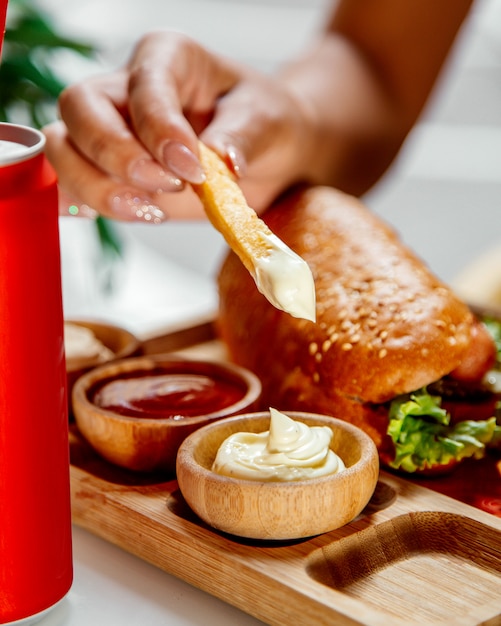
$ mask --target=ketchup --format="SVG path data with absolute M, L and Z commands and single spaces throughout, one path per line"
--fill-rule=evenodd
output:
M 153 370 L 131 372 L 121 377 L 105 380 L 91 390 L 90 396 L 96 405 L 124 416 L 139 418 L 180 420 L 185 418 L 216 413 L 238 402 L 245 395 L 245 389 L 234 381 L 196 373 L 175 373 L 157 368 Z

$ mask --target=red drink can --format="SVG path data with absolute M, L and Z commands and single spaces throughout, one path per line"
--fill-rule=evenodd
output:
M 63 599 L 72 584 L 72 559 L 67 398 L 58 216 L 57 175 L 44 156 L 45 137 L 41 132 L 24 126 L 0 123 L 0 625 L 23 619 L 22 624 L 36 621 Z

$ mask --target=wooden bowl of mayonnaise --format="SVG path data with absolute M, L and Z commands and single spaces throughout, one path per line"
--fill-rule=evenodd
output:
M 332 531 L 352 521 L 364 508 L 373 494 L 379 474 L 378 454 L 375 445 L 369 436 L 355 426 L 332 417 L 300 412 L 280 412 L 270 408 L 270 412 L 252 413 L 225 419 L 201 428 L 186 439 L 178 451 L 176 472 L 181 493 L 194 512 L 205 522 L 216 529 L 234 535 L 253 539 L 282 540 L 300 539 Z

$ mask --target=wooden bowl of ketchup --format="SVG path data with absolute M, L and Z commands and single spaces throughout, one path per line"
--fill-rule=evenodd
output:
M 131 357 L 141 353 L 141 342 L 131 332 L 121 327 L 112 324 L 96 321 L 66 319 L 64 325 L 67 380 L 68 388 L 69 413 L 71 418 L 73 412 L 71 402 L 72 389 L 77 379 L 86 372 L 105 363 Z
M 222 418 L 254 410 L 261 394 L 260 380 L 249 371 L 233 364 L 177 358 L 171 355 L 152 355 L 125 359 L 101 366 L 85 374 L 75 382 L 72 395 L 74 415 L 79 431 L 100 456 L 114 464 L 134 471 L 147 472 L 160 471 L 175 474 L 177 451 L 186 437 L 202 426 Z

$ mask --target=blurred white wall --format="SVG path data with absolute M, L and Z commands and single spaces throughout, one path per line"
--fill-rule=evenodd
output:
M 442 278 L 450 282 L 475 260 L 493 248 L 501 247 L 501 2 L 497 0 L 482 0 L 475 4 L 470 18 L 459 37 L 457 44 L 424 116 L 409 137 L 399 157 L 386 178 L 367 198 L 368 203 L 398 228 L 406 240 Z

